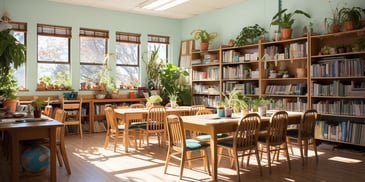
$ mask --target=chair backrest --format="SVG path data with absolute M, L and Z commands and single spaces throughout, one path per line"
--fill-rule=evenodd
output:
M 200 109 L 202 110 L 198 110 L 196 113 L 196 115 L 200 115 L 213 114 L 213 111 L 210 109 Z
M 68 117 L 70 114 L 68 113 L 72 113 L 73 117 L 75 117 L 75 118 L 71 120 L 79 120 L 81 121 L 82 103 L 82 97 L 78 100 L 71 100 L 66 102 L 63 98 L 62 103 L 62 107 L 63 109 L 66 113 L 66 121 L 69 120 Z
M 117 124 L 115 115 L 114 110 L 112 107 L 107 107 L 103 110 L 105 110 L 107 125 L 107 131 L 116 132 L 118 131 L 118 124 Z
M 268 142 L 274 145 L 284 143 L 286 140 L 286 134 L 288 122 L 288 113 L 285 111 L 277 111 L 271 116 L 269 126 L 267 132 L 268 136 L 267 138 Z
M 145 108 L 145 105 L 140 103 L 135 103 L 137 104 L 132 104 L 128 107 L 133 108 Z
M 238 149 L 243 148 L 241 149 L 248 148 L 249 148 L 256 145 L 258 138 L 258 133 L 260 129 L 261 118 L 260 117 L 257 113 L 250 113 L 241 118 L 241 119 L 238 124 L 238 126 L 235 133 L 234 134 L 233 143 L 237 145 L 233 145 L 233 147 L 235 147 Z
M 306 111 L 305 112 L 302 116 L 299 128 L 299 137 L 314 137 L 315 123 L 317 119 L 318 115 L 318 114 L 317 110 L 311 109 Z
M 182 121 L 180 117 L 176 115 L 168 115 L 166 120 L 166 124 L 168 139 L 170 147 L 172 147 L 176 150 L 185 150 L 186 146 L 185 140 L 186 138 L 184 130 Z
M 54 119 L 58 121 L 63 123 L 65 118 L 65 112 L 61 109 L 56 109 L 55 113 L 55 117 Z M 64 136 L 64 127 L 57 127 L 56 132 L 56 140 L 63 140 Z
M 169 102 L 164 106 L 167 107 L 171 107 L 171 102 Z M 180 106 L 177 104 L 176 102 L 176 106 Z
M 147 125 L 146 125 L 148 130 L 160 130 L 164 129 L 164 126 L 166 118 L 166 111 L 165 107 L 161 106 L 154 106 L 149 109 L 147 119 Z
M 207 108 L 203 105 L 192 105 L 190 109 L 190 115 L 196 115 L 196 113 L 200 110 L 206 109 Z

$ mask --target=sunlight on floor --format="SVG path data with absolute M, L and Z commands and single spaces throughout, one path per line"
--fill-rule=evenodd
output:
M 363 161 L 361 160 L 360 160 L 348 158 L 335 156 L 335 157 L 330 158 L 327 160 L 338 161 L 336 162 L 351 163 L 360 163 Z

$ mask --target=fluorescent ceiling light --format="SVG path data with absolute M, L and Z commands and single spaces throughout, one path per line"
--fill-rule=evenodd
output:
M 148 10 L 154 9 L 171 1 L 172 0 L 159 0 L 155 1 L 147 5 L 142 7 L 144 9 L 150 9 Z
M 174 1 L 173 1 L 164 5 L 160 7 L 155 9 L 157 11 L 163 11 L 167 9 L 171 8 L 186 2 L 190 0 L 176 0 Z

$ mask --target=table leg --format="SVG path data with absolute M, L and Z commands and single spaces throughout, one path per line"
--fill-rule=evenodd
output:
M 19 151 L 20 149 L 19 144 L 19 140 L 15 132 L 13 132 L 10 134 L 11 140 L 12 152 L 11 156 L 12 162 L 12 168 L 11 173 L 12 173 L 11 177 L 13 182 L 15 182 L 19 181 L 20 159 L 20 155 Z
M 126 115 L 125 113 L 124 115 L 125 127 L 123 141 L 125 149 L 125 152 L 128 153 L 129 141 L 129 120 Z
M 210 137 L 211 135 L 210 140 L 211 155 L 212 165 L 212 177 L 213 181 L 217 181 L 217 174 L 218 162 L 217 145 L 217 134 L 214 127 L 211 128 Z
M 52 127 L 49 132 L 50 132 L 50 164 L 51 181 L 54 182 L 56 182 L 56 172 L 57 174 L 56 167 L 56 127 Z

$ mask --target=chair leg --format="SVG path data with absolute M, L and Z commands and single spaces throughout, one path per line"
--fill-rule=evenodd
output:
M 284 143 L 285 150 L 287 158 L 287 159 L 289 170 L 291 170 L 291 166 L 289 154 L 288 149 L 287 143 Z
M 271 166 L 270 151 L 270 147 L 271 146 L 267 145 L 267 159 L 269 167 L 269 174 L 273 173 L 272 172 Z
M 56 153 L 59 165 L 61 168 L 63 166 L 62 157 L 60 149 L 57 147 L 56 148 Z
M 233 149 L 231 150 L 232 152 L 231 153 L 234 159 L 234 161 L 236 169 L 238 181 L 240 181 L 240 170 L 238 158 L 238 154 L 237 151 L 233 151 Z
M 105 139 L 104 148 L 107 148 L 109 144 L 109 137 L 111 137 L 107 134 Z
M 258 147 L 256 146 L 255 150 L 255 154 L 256 158 L 259 168 L 260 172 L 260 176 L 262 176 L 262 168 L 260 160 L 258 151 Z M 250 151 L 251 153 L 251 150 Z
M 64 144 L 61 144 L 60 146 L 60 150 L 62 155 L 63 163 L 65 164 L 65 168 L 66 168 L 68 174 L 70 175 L 71 173 L 71 171 L 67 155 L 66 150 Z
M 80 122 L 79 126 L 80 134 L 80 138 L 83 138 L 82 123 Z
M 192 152 L 191 151 L 187 151 L 186 154 L 188 161 L 188 168 L 191 169 L 192 169 L 192 164 L 190 158 L 191 160 Z
M 303 149 L 303 145 L 301 139 L 298 138 L 298 143 L 300 151 L 301 158 L 302 162 L 302 166 L 304 166 L 304 160 Z
M 312 140 L 314 141 L 312 141 L 315 154 L 316 160 L 317 165 L 318 163 L 318 158 L 317 151 L 316 142 L 314 138 Z
M 207 168 L 208 172 L 208 175 L 211 176 L 211 173 L 209 164 L 208 153 L 207 149 L 205 149 L 204 151 L 203 149 L 205 167 L 203 168 Z
M 186 158 L 186 153 L 188 152 L 182 152 L 181 154 L 180 169 L 180 173 L 179 178 L 181 181 L 183 173 L 184 165 Z
M 172 147 L 169 147 L 167 153 L 166 159 L 165 163 L 164 174 L 166 174 L 169 162 L 170 162 L 171 156 L 171 151 L 172 153 L 171 148 Z

